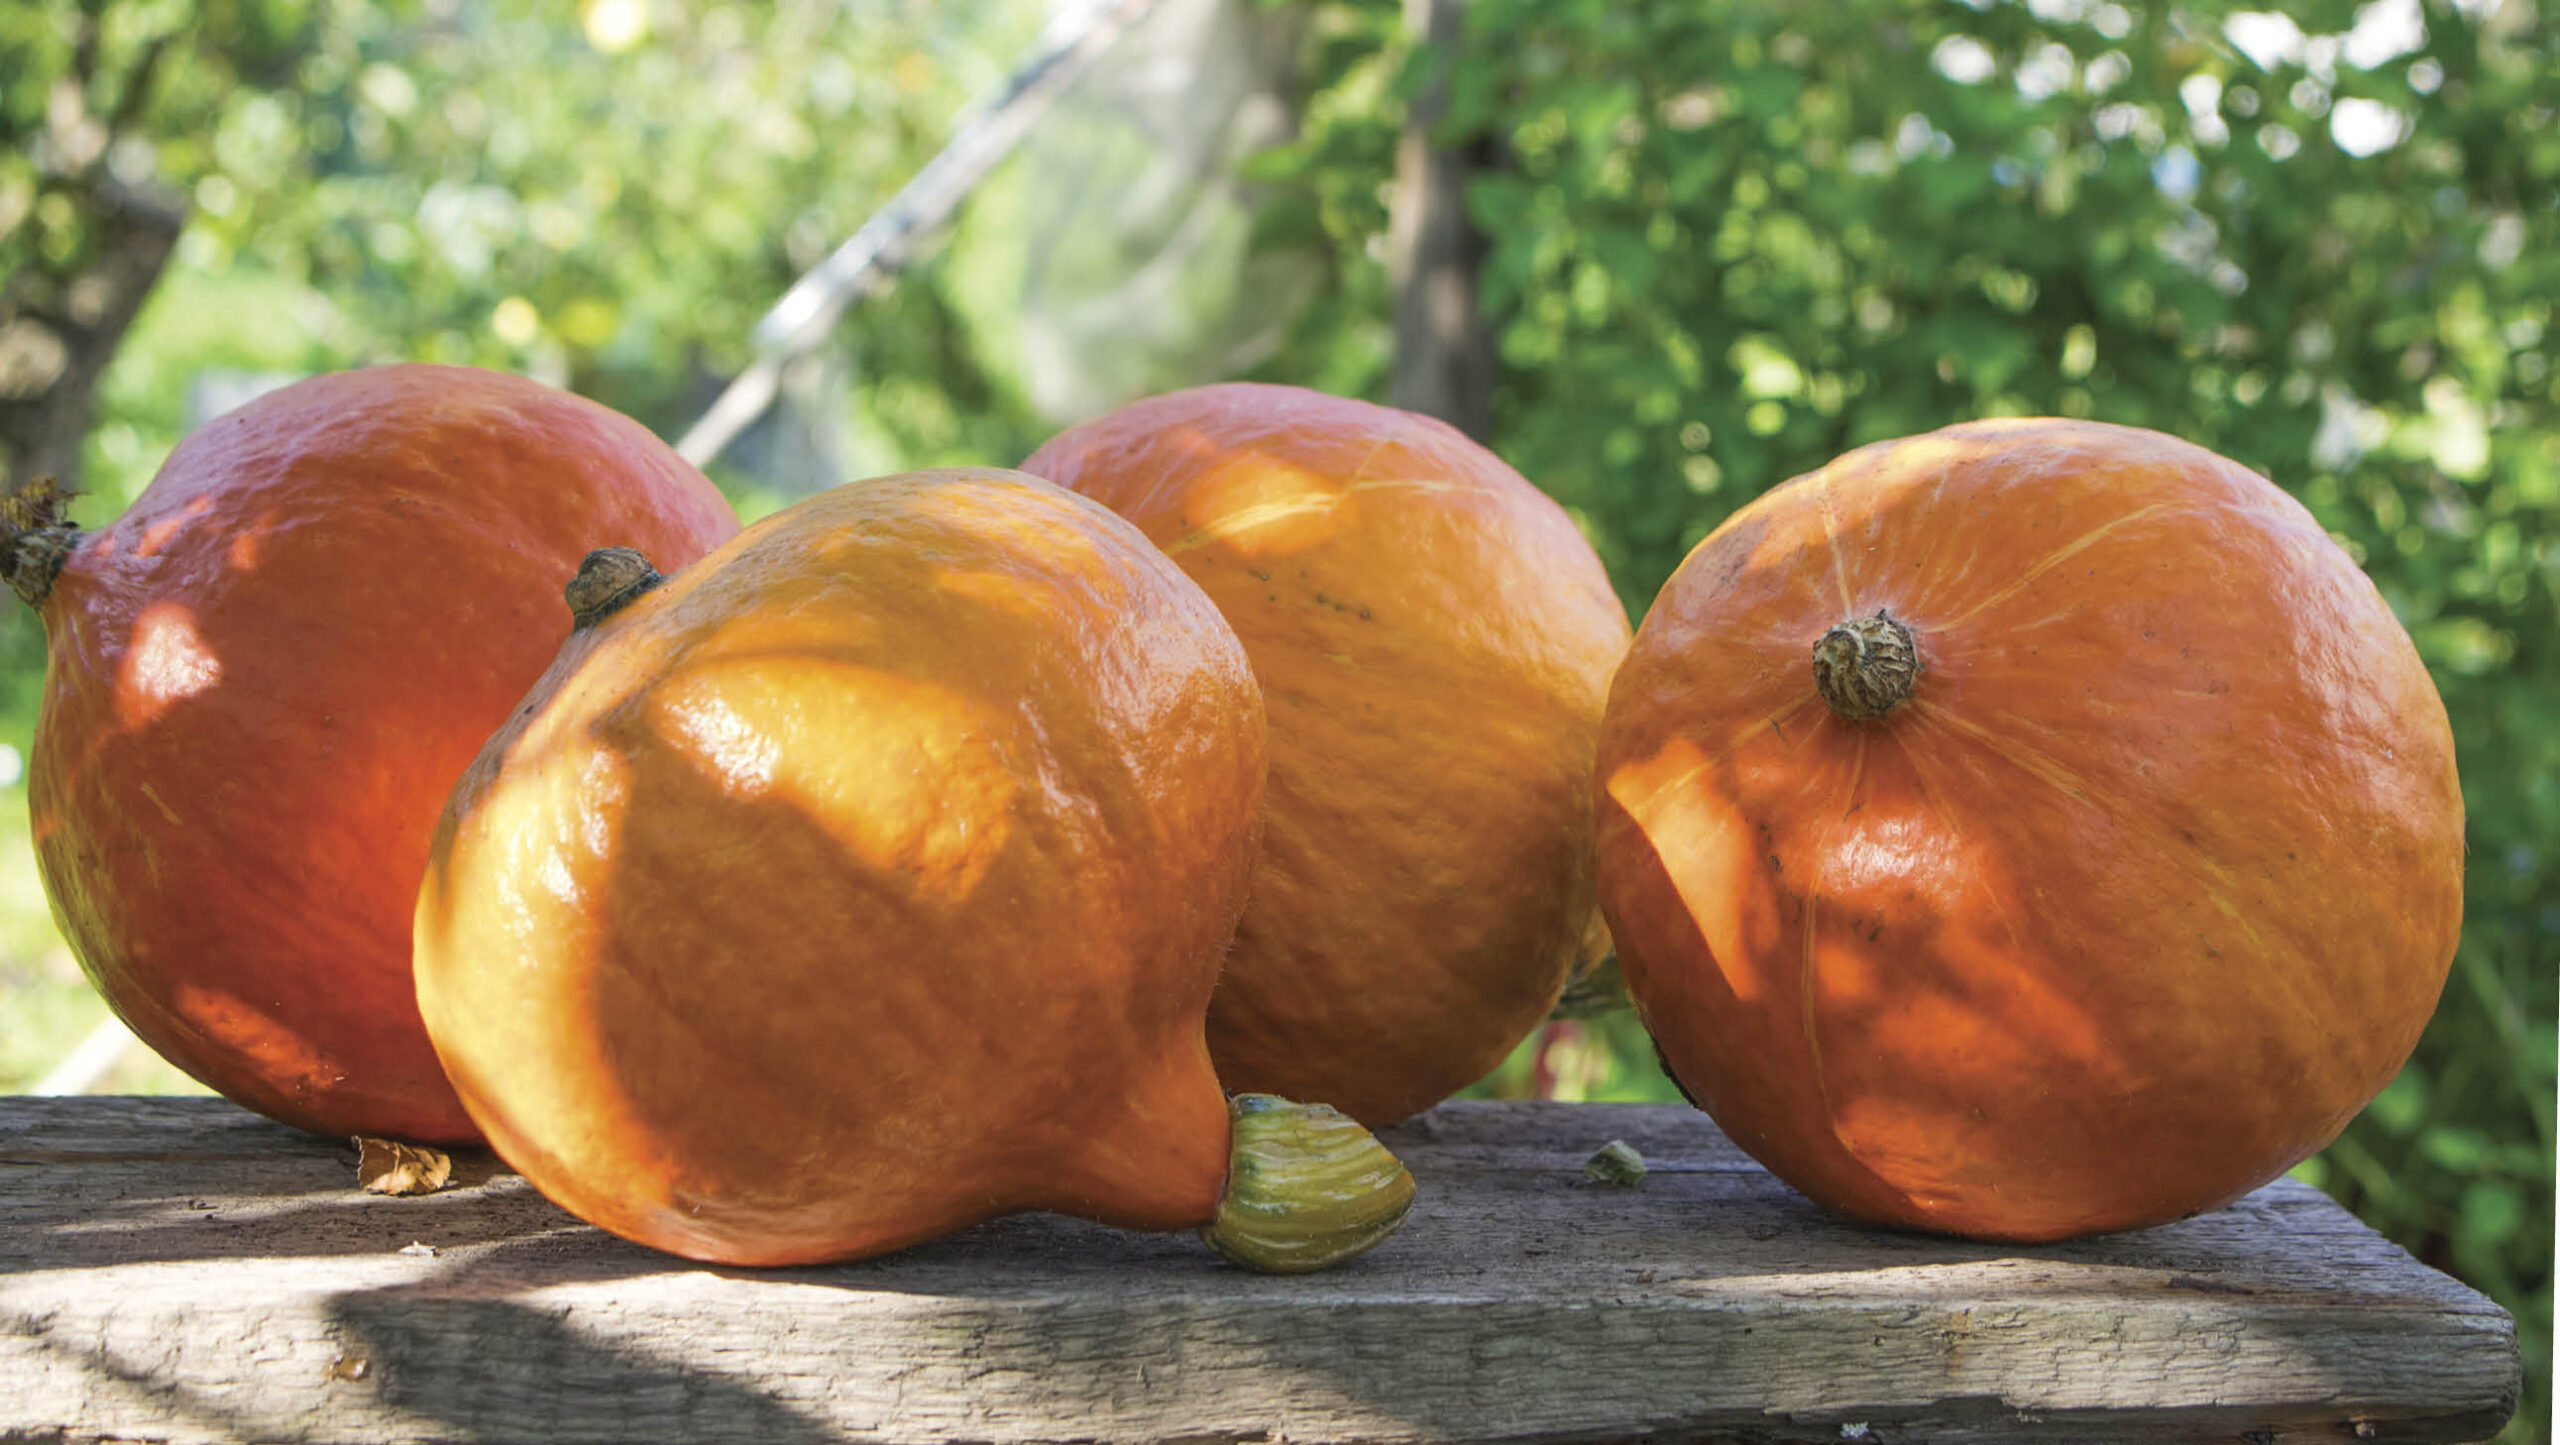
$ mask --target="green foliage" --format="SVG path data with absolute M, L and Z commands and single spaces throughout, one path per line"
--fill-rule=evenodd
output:
M 1690 548 L 1743 500 L 1859 444 L 1988 414 L 2065 414 L 2160 428 L 2242 460 L 2298 494 L 2372 575 L 2419 643 L 2453 715 L 2471 819 L 2467 928 L 2437 1020 L 2399 1083 L 2305 1172 L 2416 1252 L 2485 1288 L 2519 1314 L 2535 1382 L 2515 1438 L 2541 1431 L 2550 1359 L 2555 973 L 2560 943 L 2560 460 L 2560 389 L 2546 338 L 2560 284 L 2560 28 L 2546 7 L 2428 4 L 2422 37 L 2341 39 L 2365 12 L 2343 1 L 2289 9 L 2310 37 L 2209 4 L 2137 8 L 2079 0 L 1630 6 L 1603 0 L 1473 0 L 1446 139 L 1492 147 L 1504 160 L 1475 181 L 1471 210 L 1491 245 L 1481 296 L 1502 337 L 1497 450 L 1574 508 L 1637 610 Z M 1306 138 L 1264 165 L 1335 245 L 1346 296 L 1370 294 L 1397 110 L 1378 102 L 1410 64 L 1392 4 L 1336 4 Z M 1287 362 L 1379 354 L 1356 307 L 1309 316 Z M 1643 1089 L 1650 1061 L 1628 1058 L 1609 1077 Z M 1376 386 L 1375 364 L 1336 374 Z
M 79 15 L 97 13 L 94 112 L 118 116 L 121 174 L 193 202 L 176 257 L 107 376 L 85 458 L 83 522 L 112 518 L 136 495 L 192 420 L 190 386 L 207 371 L 282 376 L 397 360 L 455 361 L 517 371 L 597 397 L 672 436 L 747 359 L 747 334 L 765 308 L 905 182 L 947 139 L 953 113 L 1000 78 L 1040 21 L 1037 6 L 1001 0 L 946 5 L 790 0 L 752 6 L 627 3 L 496 5 L 463 0 L 47 1 L 0 12 L 0 126 L 35 139 L 0 156 L 0 274 L 96 246 L 98 219 L 46 185 L 45 96 L 75 71 Z M 937 265 L 856 310 L 836 339 L 851 362 L 849 450 L 876 469 L 1022 456 L 1042 434 L 1003 367 L 986 364 Z M 15 606 L 0 610 L 0 740 L 26 745 L 42 663 L 41 630 Z M 782 501 L 714 468 L 750 512 Z
M 848 5 L 792 0 L 764 6 L 590 6 L 585 27 L 570 6 L 429 6 L 425 15 L 359 4 L 332 5 L 288 83 L 240 102 L 215 131 L 185 260 L 210 275 L 269 274 L 297 280 L 326 304 L 317 365 L 400 358 L 523 370 L 598 397 L 666 429 L 688 421 L 710 381 L 742 367 L 752 324 L 792 279 L 824 256 L 943 143 L 954 111 L 997 76 L 1036 18 L 1022 5 Z M 874 394 L 868 418 L 930 454 L 1000 439 L 965 417 L 1020 422 L 957 336 L 949 308 L 927 286 L 862 311 L 850 329 Z M 900 384 L 923 378 L 961 403 L 955 414 L 918 419 Z

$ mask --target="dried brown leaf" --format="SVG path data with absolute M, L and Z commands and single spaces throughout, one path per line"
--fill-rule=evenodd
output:
M 355 1142 L 359 1150 L 358 1174 L 361 1187 L 368 1192 L 401 1196 L 432 1193 L 448 1185 L 452 1174 L 451 1158 L 443 1151 L 427 1146 L 367 1136 L 356 1136 Z

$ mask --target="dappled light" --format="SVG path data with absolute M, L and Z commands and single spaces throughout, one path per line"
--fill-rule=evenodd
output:
M 1754 1008 L 1768 1002 L 1780 981 L 1767 976 L 1757 961 L 1771 956 L 1782 930 L 1777 896 L 1753 882 L 1760 858 L 1750 823 L 1720 785 L 1731 755 L 1711 758 L 1687 738 L 1674 738 L 1653 758 L 1623 766 L 1602 784 L 1643 837 L 1695 926 L 1707 931 L 1701 940 L 1735 1003 Z
M 217 503 L 217 497 L 210 491 L 202 491 L 191 497 L 184 505 L 153 521 L 142 528 L 135 550 L 137 556 L 149 558 L 161 555 L 182 532 L 212 511 Z
M 125 728 L 142 728 L 154 722 L 172 705 L 207 691 L 221 681 L 223 664 L 196 627 L 193 611 L 178 603 L 158 603 L 145 608 L 135 619 L 132 636 L 124 654 L 117 686 L 116 715 Z
M 1155 516 L 1161 544 L 1175 557 L 1211 544 L 1250 562 L 1287 556 L 1316 547 L 1356 523 L 1335 515 L 1362 485 L 1274 456 L 1248 451 L 1223 455 L 1189 484 L 1179 505 Z
M 1008 716 L 948 687 L 887 668 L 807 655 L 796 657 L 726 657 L 685 664 L 650 693 L 651 729 L 660 744 L 694 761 L 709 779 L 740 800 L 771 799 L 820 822 L 868 886 L 893 888 L 924 904 L 949 907 L 965 902 L 1010 841 L 1017 783 L 1004 754 L 1016 726 Z
M 185 980 L 172 987 L 165 1015 L 138 1022 L 155 1034 L 173 1032 L 183 1038 L 211 1041 L 219 1052 L 241 1051 L 263 1062 L 262 1082 L 270 1082 L 288 1099 L 306 1090 L 315 1092 L 343 1081 L 351 1060 L 331 1057 L 314 1047 L 301 1023 L 278 1017 L 273 1003 L 208 984 Z
M 279 511 L 271 508 L 265 510 L 237 532 L 224 554 L 228 566 L 236 572 L 249 573 L 256 571 L 265 557 L 270 538 L 285 520 Z
M 2250 545 L 2236 527 L 2196 545 L 2156 596 L 2098 559 L 2180 520 L 2165 504 L 2083 514 L 2054 500 L 2086 458 L 2056 457 L 1967 518 L 1938 501 L 1945 471 L 2052 416 L 2144 426 L 2212 448 L 2300 501 L 2281 546 L 2343 549 L 2373 582 L 2446 703 L 2464 776 L 2461 932 L 2449 988 L 2400 1080 L 2299 1176 L 2517 1313 L 2536 1422 L 2549 1400 L 2555 954 L 2560 934 L 2560 398 L 2553 143 L 2560 7 L 2531 0 L 2251 0 L 1598 4 L 1468 0 L 1454 40 L 1415 27 L 1462 0 L 1165 0 L 1044 87 L 1010 68 L 1088 6 L 1063 0 L 264 4 L 0 4 L 0 460 L 12 485 L 59 475 L 102 576 L 206 579 L 191 603 L 1 612 L 1 786 L 49 857 L 113 866 L 178 901 L 228 892 L 299 929 L 318 894 L 410 896 L 361 831 L 455 761 L 277 671 L 371 594 L 246 628 L 221 586 L 299 593 L 303 515 L 130 506 L 174 444 L 293 379 L 394 360 L 473 364 L 592 396 L 666 439 L 694 437 L 729 382 L 764 399 L 697 460 L 745 516 L 910 467 L 1001 466 L 1133 398 L 1246 377 L 1445 413 L 1560 505 L 1638 621 L 1700 542 L 1788 479 L 1836 498 L 1873 481 L 1861 445 L 1971 422 L 1899 452 L 1891 505 L 1747 533 L 1718 558 L 1728 650 L 1694 662 L 1695 710 L 1736 702 L 1714 731 L 1648 738 L 1598 784 L 1510 761 L 1547 729 L 1539 688 L 1464 682 L 1478 662 L 1534 654 L 1555 673 L 1590 639 L 1528 636 L 1581 602 L 1536 568 L 1472 596 L 1450 584 L 1545 543 L 1536 527 L 1455 527 L 1440 438 L 1286 447 L 1287 404 L 1240 396 L 1233 430 L 1170 425 L 1132 442 L 1112 506 L 1173 557 L 1245 640 L 1297 649 L 1252 661 L 1270 739 L 1324 746 L 1273 765 L 1268 795 L 1329 805 L 1264 833 L 1263 856 L 1321 870 L 1356 852 L 1351 814 L 1441 751 L 1458 783 L 1382 810 L 1388 837 L 1481 832 L 1521 859 L 1561 852 L 1560 834 L 1484 822 L 1497 798 L 1603 820 L 1635 841 L 1631 873 L 1728 1033 L 1812 1058 L 1822 1143 L 1906 1196 L 1958 1189 L 1993 1131 L 2072 1089 L 2131 1097 L 2190 1065 L 2117 1028 L 2133 988 L 2188 992 L 2192 1012 L 2311 1020 L 2198 1067 L 2235 1099 L 2365 1070 L 2350 1036 L 2402 1004 L 2400 981 L 2340 973 L 2390 945 L 2358 937 L 2295 967 L 2331 912 L 2380 905 L 2218 806 L 2321 782 L 2282 732 L 2229 729 L 2254 669 L 2199 670 L 2189 625 Z M 864 622 L 809 646 L 780 608 L 563 692 L 594 725 L 526 732 L 506 759 L 550 852 L 519 840 L 494 937 L 655 942 L 672 894 L 701 916 L 686 967 L 834 929 L 848 954 L 894 936 L 891 914 L 984 910 L 990 945 L 1039 962 L 1064 934 L 1162 926 L 1160 910 L 1063 875 L 998 908 L 1022 852 L 1119 826 L 1035 757 L 1051 734 L 1023 703 L 1059 657 L 957 629 L 886 648 Z M 699 1390 L 772 1439 L 820 1438 L 818 1419 L 586 1338 L 518 1301 L 458 1302 L 427 1287 L 352 1295 L 331 1327 L 378 1346 L 420 1428 L 494 1438 L 509 1421 L 432 1398 L 470 1371 L 420 1354 L 403 1310 L 549 1343 L 619 1390 Z M 1 857 L 0 1087 L 29 1087 L 105 1014 L 61 938 L 104 915 Z M 1056 517 L 986 507 L 973 527 L 1073 571 L 1121 654 L 1084 682 L 1098 707 L 1163 723 L 1209 706 L 1148 678 L 1201 599 L 1144 603 L 1128 559 Z M 948 559 L 886 526 L 812 544 L 820 573 L 905 549 L 922 561 L 883 597 L 1020 629 L 1060 610 L 1035 569 Z M 1627 1011 L 1547 1025 L 1486 1088 L 1670 1101 L 1642 1022 Z M 1823 709 L 1790 601 L 1916 632 L 1917 700 L 1854 725 Z M 584 997 L 591 1062 L 640 1061 L 624 1116 L 689 1107 L 677 970 Z M 334 1070 L 282 1022 L 336 994 L 190 990 L 155 1028 L 223 1033 L 318 1079 Z M 530 607 L 470 587 L 393 626 L 451 660 L 486 659 L 502 612 L 566 632 L 542 578 Z M 267 819 L 292 759 L 327 769 L 326 797 L 278 863 L 230 877 L 225 821 Z M 767 1033 L 720 997 L 704 1012 L 763 1063 L 775 1108 L 841 1043 L 795 1016 Z M 941 1017 L 991 1007 L 944 949 L 900 953 L 875 1002 Z M 1016 140 L 930 206 L 907 192 L 998 106 L 1030 96 Z M 958 1067 L 1003 1076 L 1031 1034 L 1110 1030 L 1062 1006 L 951 1050 Z M 376 477 L 360 509 L 385 577 L 402 576 L 417 490 Z M 238 1435 L 302 1428 L 172 1388 L 170 1411 Z M 2130 1180 L 2192 1139 L 2067 1140 Z M 2098 929 L 2073 897 L 2140 874 L 2165 896 Z M 151 1361 L 55 1344 L 105 1389 L 154 1388 Z M 2265 658 L 2325 656 L 2287 598 L 2260 619 Z M 1178 797 L 1197 781 L 1117 753 L 1109 786 Z M 177 786 L 151 768 L 204 751 L 196 728 L 251 744 Z M 217 933 L 181 907 L 156 957 L 214 957 Z M 2388 833 L 2387 808 L 2300 821 L 2322 842 Z M 633 863 L 634 818 L 664 809 L 694 819 Z M 1005 933 L 1051 889 L 1075 905 L 1062 931 Z M 1486 930 L 1533 891 L 1460 884 Z M 1933 1303 L 1975 1281 L 1961 1268 L 1887 1281 Z M 440 708 L 423 667 L 364 690 Z M 754 892 L 789 867 L 830 880 L 808 900 Z M 1404 914 L 1382 915 L 1352 941 L 1399 958 Z M 1819 1282 L 1767 1268 L 1737 1288 L 1770 1300 Z M 2116 697 L 2033 679 L 2104 672 L 2138 683 Z M 463 518 L 484 465 L 441 466 Z M 1359 863 L 1417 898 L 1449 879 Z M 1283 997 L 1288 1010 L 1360 1006 L 1338 987 Z M 1367 529 L 1410 551 L 1338 555 Z M 1791 1103 L 1738 1084 L 1730 1113 Z M 102 830 L 103 809 L 167 833 Z M 2181 776 L 2198 804 L 2148 801 Z

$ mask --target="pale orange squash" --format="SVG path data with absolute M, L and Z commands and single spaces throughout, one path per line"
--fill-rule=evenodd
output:
M 1412 1181 L 1347 1119 L 1224 1097 L 1204 1040 L 1203 1014 L 1245 892 L 1264 779 L 1264 713 L 1240 646 L 1204 596 L 1128 525 L 1093 503 L 1016 472 L 952 471 L 873 480 L 824 492 L 770 517 L 662 586 L 633 553 L 598 553 L 572 586 L 581 630 L 454 790 L 417 903 L 417 979 L 425 1022 L 464 1102 L 506 1160 L 564 1208 L 628 1238 L 689 1257 L 750 1265 L 875 1255 L 1014 1210 L 1049 1209 L 1142 1229 L 1235 1224 L 1239 1195 L 1276 1236 L 1253 1248 L 1213 1231 L 1219 1249 L 1263 1268 L 1308 1268 L 1372 1244 L 1402 1218 Z
M 1215 600 L 1247 649 L 1268 704 L 1272 739 L 1265 842 L 1236 944 L 1210 1009 L 1210 1045 L 1228 1085 L 1330 1103 L 1374 1126 L 1421 1111 L 1488 1072 L 1545 1017 L 1596 935 L 1589 788 L 1599 714 L 1629 626 L 1599 561 L 1564 510 L 1485 449 L 1434 418 L 1291 387 L 1233 383 L 1154 397 L 1054 437 L 1024 467 L 1097 498 L 1134 521 Z

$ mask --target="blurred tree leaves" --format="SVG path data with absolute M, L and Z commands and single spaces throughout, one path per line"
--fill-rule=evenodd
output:
M 189 209 L 171 284 L 141 323 L 183 338 L 182 365 L 286 373 L 396 359 L 466 362 L 518 370 L 592 394 L 667 430 L 686 422 L 714 379 L 742 365 L 748 328 L 793 277 L 827 253 L 940 146 L 962 104 L 999 77 L 1042 19 L 1036 5 L 1007 0 L 707 4 L 636 0 L 499 4 L 492 0 L 45 0 L 0 14 L 0 122 L 35 140 L 0 159 L 0 262 L 11 276 L 95 249 L 99 217 L 73 199 L 45 200 L 47 98 L 75 71 L 83 34 L 104 54 L 97 105 L 117 110 L 116 170 Z M 900 450 L 924 458 L 1010 454 L 1038 436 L 1000 369 L 983 365 L 936 277 L 868 305 L 846 329 L 863 379 L 853 405 Z M 181 426 L 184 379 L 143 356 L 117 368 L 89 454 L 98 515 L 111 515 L 144 481 Z M 221 306 L 239 290 L 275 298 L 272 312 L 223 318 L 228 336 L 206 336 L 172 305 Z
M 1474 184 L 1473 213 L 1492 239 L 1483 301 L 1503 330 L 1496 449 L 1573 507 L 1636 610 L 1704 533 L 1751 495 L 1861 443 L 1989 414 L 2058 413 L 2163 428 L 2242 460 L 2297 493 L 2373 576 L 2418 641 L 2453 714 L 2471 819 L 2467 930 L 2436 1022 L 2400 1083 L 2306 1172 L 2428 1260 L 2460 1272 L 2518 1312 L 2536 1384 L 2513 1438 L 2542 1433 L 2550 1357 L 2555 975 L 2560 933 L 2560 391 L 2548 338 L 2560 270 L 2560 19 L 2519 0 L 2324 0 L 2256 14 L 2223 4 L 2131 5 L 2102 0 L 1851 0 L 1815 7 L 1728 0 L 1632 7 L 1601 0 L 1474 0 L 1449 140 L 1491 142 L 1506 159 Z M 1333 0 L 1303 136 L 1259 162 L 1264 177 L 1293 188 L 1296 226 L 1333 244 L 1341 305 L 1309 314 L 1271 375 L 1377 388 L 1376 261 L 1398 81 L 1413 68 L 1389 0 Z M 1643 1088 L 1644 1059 L 1597 1089 Z
M 1038 17 L 1022 4 L 978 3 L 686 5 L 618 0 L 524 6 L 443 1 L 400 9 L 337 2 L 291 84 L 242 102 L 218 130 L 190 258 L 211 271 L 238 265 L 299 279 L 335 311 L 331 364 L 344 355 L 463 362 L 521 370 L 604 399 L 666 430 L 687 420 L 706 379 L 743 366 L 748 329 L 793 277 L 821 259 L 943 143 L 954 114 L 1032 35 Z M 957 323 L 930 283 L 865 310 L 852 333 L 871 387 L 872 423 L 906 434 L 920 451 L 975 454 L 995 437 L 970 420 L 981 409 L 1000 425 L 1012 415 L 954 333 Z M 987 403 L 966 413 L 916 413 L 896 383 L 919 375 Z
M 0 10 L 0 123 L 42 140 L 51 96 L 78 72 L 84 35 L 96 39 L 99 100 L 121 116 L 106 154 L 123 175 L 189 210 L 169 271 L 106 380 L 85 451 L 83 521 L 111 518 L 137 493 L 190 421 L 205 371 L 276 377 L 400 359 L 471 363 L 523 372 L 597 397 L 672 435 L 745 359 L 748 329 L 797 274 L 824 256 L 942 145 L 955 111 L 1001 76 L 1042 20 L 1037 5 L 1013 0 L 780 0 L 750 5 L 651 0 L 392 0 L 44 0 Z M 938 268 L 929 266 L 852 316 L 837 341 L 856 361 L 846 406 L 865 453 L 912 465 L 1022 455 L 1041 435 L 1005 368 L 986 365 Z M 46 188 L 46 146 L 13 144 L 0 160 L 0 264 L 13 281 L 97 250 L 105 221 L 95 206 Z M 16 608 L 0 614 L 0 670 L 11 737 L 24 742 L 43 654 L 38 628 Z

